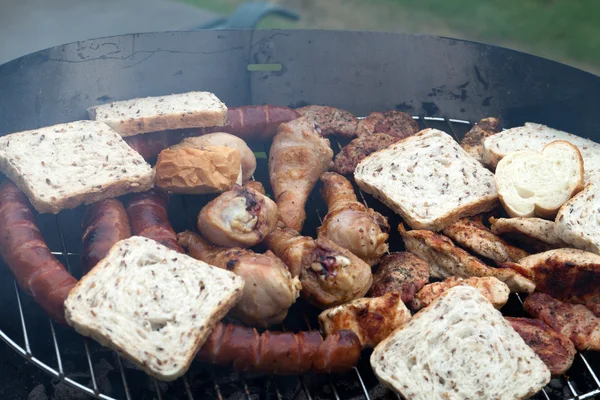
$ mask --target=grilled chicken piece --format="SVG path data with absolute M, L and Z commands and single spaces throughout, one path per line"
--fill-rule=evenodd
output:
M 531 249 L 534 254 L 552 249 L 570 247 L 557 236 L 554 229 L 555 225 L 554 221 L 551 221 L 539 218 L 494 218 L 490 218 L 491 230 L 494 234 L 502 236 L 517 243 L 523 244 L 527 248 Z
M 576 351 L 575 347 L 569 338 L 560 333 L 553 330 L 550 326 L 539 320 L 525 318 L 505 317 L 515 330 L 540 358 L 543 361 L 554 376 L 562 375 L 570 368 L 573 362 Z
M 252 188 L 234 185 L 231 189 L 223 193 L 204 206 L 198 216 L 197 226 L 202 235 L 217 245 L 231 247 L 251 247 L 259 243 L 271 232 L 277 227 L 278 213 L 277 205 L 270 199 Z
M 327 336 L 341 330 L 350 330 L 356 334 L 360 341 L 363 348 L 373 348 L 392 333 L 395 329 L 400 327 L 410 320 L 411 316 L 410 312 L 401 300 L 400 293 L 393 292 L 380 297 L 359 299 L 324 311 L 318 317 L 321 328 Z
M 346 249 L 339 246 L 329 239 L 323 238 L 314 239 L 300 235 L 292 229 L 278 229 L 269 235 L 264 243 L 287 265 L 293 276 L 299 276 L 302 287 L 302 297 L 317 307 L 326 308 L 342 304 L 355 299 L 363 297 L 372 284 L 372 276 L 370 266 Z
M 452 276 L 441 282 L 436 282 L 426 285 L 415 295 L 410 304 L 411 309 L 416 310 L 426 307 L 430 304 L 444 292 L 449 289 L 456 286 L 463 285 L 471 286 L 479 290 L 482 295 L 491 302 L 496 309 L 502 308 L 508 300 L 510 291 L 507 285 L 503 282 L 494 277 L 473 277 L 465 279 L 456 276 Z
M 299 114 L 305 117 L 310 123 L 318 125 L 323 136 L 336 135 L 343 137 L 350 138 L 355 136 L 358 122 L 357 118 L 351 113 L 347 111 L 328 106 L 311 105 L 295 109 Z
M 344 147 L 341 150 L 335 157 L 333 169 L 340 174 L 345 175 L 352 175 L 358 163 L 372 153 L 388 147 L 400 139 L 394 136 L 384 133 L 379 133 L 371 135 L 365 135 L 354 139 Z
M 321 175 L 320 179 L 323 184 L 321 193 L 328 207 L 328 212 L 318 230 L 318 236 L 328 238 L 340 246 L 349 250 L 371 266 L 375 265 L 381 256 L 388 251 L 389 247 L 387 241 L 390 228 L 387 219 L 381 214 L 359 202 L 356 196 L 351 183 L 341 175 L 331 172 L 326 172 Z
M 244 182 L 244 186 L 249 189 L 251 189 L 263 195 L 266 195 L 266 192 L 261 182 L 251 180 L 245 183 Z
M 463 149 L 472 156 L 479 161 L 482 162 L 483 152 L 483 143 L 486 138 L 495 134 L 501 131 L 500 122 L 498 118 L 490 117 L 481 120 L 473 126 L 471 130 L 465 134 L 460 144 Z
M 409 115 L 400 111 L 392 110 L 393 111 L 379 112 L 374 112 L 370 114 L 365 118 L 359 121 L 356 132 L 357 136 L 369 135 L 377 133 L 385 133 L 398 138 L 402 139 L 412 135 L 419 131 L 419 124 Z
M 526 298 L 524 305 L 525 311 L 533 317 L 542 321 L 548 325 L 554 330 L 562 334 L 570 339 L 579 351 L 589 350 L 600 351 L 600 318 L 594 315 L 594 313 L 582 305 L 566 303 L 557 300 L 546 294 L 540 293 L 534 293 Z
M 305 205 L 311 191 L 322 173 L 328 169 L 333 157 L 333 152 L 330 147 L 329 140 L 322 137 L 313 124 L 309 123 L 305 117 L 301 117 L 288 123 L 281 124 L 271 146 L 269 162 L 269 174 L 271 184 L 282 222 L 289 228 L 300 232 L 306 218 Z
M 457 246 L 448 238 L 435 232 L 424 230 L 412 230 L 407 232 L 401 223 L 397 228 L 403 238 L 406 248 L 430 264 L 430 273 L 433 278 L 446 278 L 450 276 L 455 276 L 466 278 L 474 276 L 478 277 L 489 276 L 495 277 L 507 284 L 511 291 L 518 292 L 533 293 L 536 284 L 509 268 L 498 268 L 490 267 Z
M 178 234 L 178 241 L 183 248 L 187 250 L 190 256 L 214 266 L 229 270 L 244 278 L 245 282 L 244 291 L 240 300 L 230 312 L 231 316 L 251 326 L 266 327 L 280 323 L 284 320 L 290 307 L 297 299 L 302 287 L 297 277 L 292 277 L 285 264 L 272 253 L 258 254 L 246 249 L 217 247 L 210 244 L 200 236 L 190 231 L 185 231 Z
M 392 292 L 397 292 L 401 294 L 402 301 L 407 304 L 412 300 L 415 294 L 429 282 L 429 264 L 420 258 L 413 254 L 408 252 L 398 252 L 383 256 L 380 260 L 379 267 L 373 277 L 373 283 L 367 295 L 370 297 L 379 297 Z
M 506 265 L 535 282 L 537 292 L 545 293 L 560 301 L 583 304 L 600 304 L 600 255 L 576 249 L 564 248 L 549 251 L 533 255 L 520 260 L 518 264 L 514 263 L 506 263 Z
M 498 263 L 502 263 L 508 261 L 516 262 L 521 259 L 530 255 L 523 250 L 516 247 L 512 246 L 494 234 L 484 226 L 480 219 L 476 217 L 462 219 L 445 228 L 442 232 L 456 243 L 461 246 L 471 251 Z

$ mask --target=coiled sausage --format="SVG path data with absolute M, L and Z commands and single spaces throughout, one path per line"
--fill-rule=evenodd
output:
M 66 324 L 64 313 L 64 302 L 70 291 L 78 282 L 52 254 L 35 223 L 34 216 L 28 198 L 16 185 L 9 181 L 4 181 L 0 186 L 0 225 L 3 231 L 0 237 L 0 254 L 17 281 L 18 285 L 40 305 L 52 319 L 62 324 Z

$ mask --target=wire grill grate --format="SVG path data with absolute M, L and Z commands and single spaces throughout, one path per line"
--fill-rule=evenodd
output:
M 180 386 L 184 388 L 177 393 L 177 398 L 192 400 L 196 398 L 215 398 L 219 400 L 224 399 L 223 390 L 225 386 L 229 393 L 232 385 L 237 395 L 231 397 L 250 399 L 275 397 L 281 399 L 292 397 L 309 399 L 326 398 L 339 400 L 346 398 L 340 389 L 344 386 L 352 387 L 350 397 L 358 399 L 401 398 L 378 386 L 366 362 L 356 367 L 341 380 L 331 375 L 321 382 L 321 388 L 316 390 L 312 377 L 307 374 L 293 378 L 297 383 L 298 389 L 290 396 L 281 388 L 290 386 L 289 378 L 271 377 L 254 377 L 228 372 L 221 374 L 209 365 L 207 373 L 203 375 L 201 392 L 196 391 L 190 381 L 192 371 L 175 383 L 166 385 L 152 378 L 144 377 L 150 381 L 144 393 L 132 395 L 132 381 L 133 369 L 128 369 L 126 360 L 114 353 L 117 374 L 112 377 L 113 384 L 119 381 L 122 387 L 118 395 L 103 393 L 99 386 L 88 339 L 80 337 L 79 353 L 85 356 L 84 364 L 89 370 L 89 384 L 83 384 L 71 376 L 81 375 L 65 369 L 65 355 L 69 342 L 61 342 L 59 336 L 64 327 L 56 327 L 50 319 L 49 326 L 52 354 L 43 361 L 35 357 L 31 347 L 41 345 L 32 341 L 27 322 L 28 313 L 35 305 L 31 302 L 23 301 L 18 285 L 13 280 L 15 300 L 18 313 L 17 318 L 22 337 L 22 344 L 17 343 L 19 334 L 6 334 L 4 325 L 0 326 L 0 338 L 11 348 L 26 359 L 58 380 L 96 398 L 108 400 L 124 399 L 143 398 L 153 399 L 174 398 L 170 393 L 166 395 L 165 386 Z M 561 384 L 551 384 L 533 398 L 550 400 L 557 399 L 582 400 L 600 397 L 600 381 L 591 365 L 599 361 L 595 354 L 590 354 L 596 361 L 589 361 L 585 353 L 577 353 L 578 372 L 589 377 L 583 384 L 574 376 L 556 378 Z M 457 140 L 472 126 L 471 122 L 458 119 L 414 116 L 422 127 L 440 128 L 452 134 Z M 52 252 L 62 259 L 67 269 L 72 272 L 70 257 L 79 257 L 79 249 L 69 249 L 69 243 L 65 238 L 63 223 L 57 214 L 54 222 L 60 249 Z M 195 215 L 187 198 L 182 196 L 180 205 L 186 220 L 195 220 Z M 321 222 L 320 200 L 313 190 L 309 204 L 315 206 L 315 217 Z M 305 329 L 313 328 L 309 315 L 305 311 L 298 317 Z M 362 191 L 358 191 L 360 199 L 367 205 L 367 196 Z M 391 226 L 399 218 L 387 212 Z M 335 144 L 339 150 L 343 146 L 336 139 Z M 516 294 L 517 304 L 522 304 L 521 298 Z M 256 379 L 260 380 L 258 385 L 250 384 Z M 268 180 L 260 179 L 267 186 Z M 587 391 L 579 390 L 583 385 Z M 284 325 L 281 330 L 287 330 Z

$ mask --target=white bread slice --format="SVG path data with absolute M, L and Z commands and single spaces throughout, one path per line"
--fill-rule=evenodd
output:
M 573 144 L 578 147 L 584 160 L 585 176 L 586 183 L 590 181 L 592 176 L 600 173 L 600 144 L 588 139 L 577 136 L 569 133 L 554 129 L 544 125 L 527 122 L 524 126 L 508 129 L 489 137 L 484 140 L 483 151 L 483 162 L 493 169 L 506 154 L 519 150 L 529 150 L 540 151 L 547 145 L 553 141 L 558 140 L 564 140 Z
M 123 136 L 130 136 L 149 132 L 190 128 L 196 128 L 218 126 L 224 126 L 226 122 L 227 107 L 212 92 L 190 92 L 178 94 L 154 97 L 139 98 L 109 103 L 88 108 L 89 118 L 104 122 L 110 126 Z
M 154 183 L 154 172 L 149 164 L 106 124 L 95 121 L 77 121 L 8 135 L 0 138 L 0 170 L 26 194 L 37 211 L 41 213 L 57 213 L 62 210 L 96 202 L 108 198 L 117 197 L 130 192 L 142 192 L 150 189 Z
M 504 318 L 478 290 L 462 284 L 448 290 L 377 346 L 371 356 L 370 361 L 377 378 L 385 385 L 411 400 L 439 400 L 478 399 L 512 400 L 527 398 L 540 390 L 550 381 L 551 374 L 547 367 Z
M 103 345 L 114 349 L 153 377 L 166 381 L 174 380 L 186 372 L 196 353 L 205 341 L 217 322 L 236 304 L 243 292 L 244 279 L 230 272 L 210 265 L 174 251 L 148 238 L 134 236 L 116 243 L 109 252 L 71 291 L 65 303 L 65 314 L 67 322 L 80 334 L 91 337 Z
M 359 187 L 380 200 L 403 218 L 412 229 L 425 229 L 439 231 L 461 218 L 475 215 L 493 209 L 497 203 L 497 193 L 493 174 L 467 153 L 450 135 L 435 129 L 425 129 L 415 135 L 402 140 L 382 150 L 371 154 L 360 162 L 355 170 L 354 177 Z
M 528 217 L 539 216 L 549 218 L 554 217 L 561 206 L 575 194 L 583 189 L 584 175 L 584 167 L 580 152 L 576 146 L 566 141 L 558 140 L 550 143 L 540 152 L 532 150 L 520 150 L 507 154 L 496 166 L 495 179 L 499 197 L 507 213 L 512 217 Z
M 555 223 L 555 232 L 559 238 L 577 248 L 600 254 L 600 184 L 590 184 L 586 188 L 563 205 L 556 216 Z

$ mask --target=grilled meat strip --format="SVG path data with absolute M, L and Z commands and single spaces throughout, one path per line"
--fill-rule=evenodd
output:
M 442 232 L 460 246 L 498 263 L 509 261 L 516 262 L 523 258 L 528 256 L 529 254 L 523 250 L 509 244 L 494 234 L 484 226 L 480 219 L 476 218 L 465 218 L 458 221 L 445 228 Z
M 296 109 L 295 111 L 306 118 L 310 123 L 318 125 L 323 136 L 336 135 L 343 137 L 350 138 L 355 136 L 358 122 L 357 118 L 350 112 L 340 109 L 328 106 L 311 105 Z
M 490 267 L 457 246 L 448 238 L 440 234 L 426 230 L 412 230 L 407 232 L 401 223 L 398 228 L 407 249 L 429 263 L 431 276 L 437 278 L 446 278 L 450 276 L 458 276 L 464 278 L 475 276 L 493 276 L 507 284 L 511 291 L 533 293 L 536 284 L 509 268 L 498 268 Z
M 424 286 L 415 296 L 410 304 L 412 310 L 417 310 L 426 307 L 430 304 L 444 292 L 452 287 L 460 285 L 468 285 L 474 287 L 479 290 L 482 295 L 491 302 L 496 309 L 502 308 L 508 300 L 510 291 L 507 285 L 503 282 L 494 277 L 473 277 L 465 279 L 453 276 L 441 282 L 435 282 Z
M 390 253 L 382 257 L 378 268 L 373 277 L 373 284 L 367 295 L 370 297 L 379 297 L 391 292 L 396 292 L 400 293 L 402 301 L 407 304 L 412 300 L 415 294 L 429 282 L 430 273 L 429 270 L 429 264 L 414 254 L 407 252 Z
M 359 121 L 356 132 L 357 136 L 369 135 L 377 133 L 386 133 L 399 139 L 403 139 L 416 133 L 420 130 L 418 124 L 410 115 L 399 111 L 393 110 L 392 111 L 380 112 L 374 112 L 370 114 L 365 118 Z
M 554 330 L 562 334 L 570 339 L 578 350 L 600 350 L 600 318 L 583 305 L 572 304 L 559 301 L 546 294 L 540 293 L 534 293 L 526 298 L 524 305 L 525 311 L 533 317 L 542 321 L 548 325 Z
M 530 256 L 520 260 L 518 264 L 512 263 L 504 264 L 535 282 L 537 292 L 545 293 L 560 301 L 582 304 L 600 304 L 600 255 L 576 249 L 565 248 L 552 250 Z
M 560 333 L 553 330 L 550 326 L 539 320 L 524 318 L 504 317 L 523 339 L 543 361 L 554 376 L 564 374 L 572 365 L 576 351 L 574 344 L 569 338 Z
M 371 135 L 365 135 L 354 139 L 348 144 L 342 148 L 340 152 L 336 156 L 334 162 L 333 170 L 343 175 L 352 175 L 358 164 L 359 163 L 370 154 L 388 147 L 400 139 L 386 133 L 378 133 Z
M 539 218 L 492 218 L 490 220 L 492 232 L 516 243 L 519 243 L 533 252 L 538 253 L 553 249 L 559 248 L 570 247 L 556 235 L 554 227 L 554 221 L 551 221 Z
M 483 143 L 486 138 L 495 134 L 501 131 L 500 122 L 498 118 L 490 117 L 481 120 L 473 126 L 471 130 L 465 134 L 460 144 L 463 149 L 468 153 L 482 163 L 483 149 Z
M 359 339 L 363 348 L 373 348 L 392 333 L 395 329 L 405 324 L 411 317 L 410 312 L 401 300 L 400 293 L 392 292 L 380 297 L 358 299 L 342 305 L 323 311 L 319 316 L 319 323 L 327 336 L 342 330 L 349 330 L 355 333 Z

